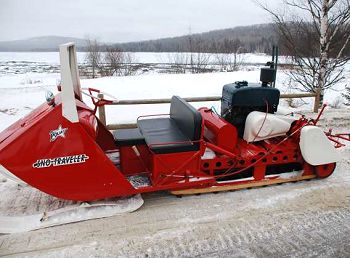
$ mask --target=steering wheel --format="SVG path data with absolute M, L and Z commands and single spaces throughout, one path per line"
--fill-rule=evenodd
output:
M 82 88 L 82 94 L 83 94 L 91 98 L 92 102 L 93 103 L 95 107 L 94 109 L 94 113 L 96 113 L 98 107 L 114 103 L 118 102 L 118 100 L 113 96 L 105 92 L 103 92 L 97 89 L 91 88 Z M 95 95 L 92 93 L 102 94 L 111 98 L 115 100 L 109 100 L 102 98 L 97 95 Z M 89 92 L 84 92 L 87 91 Z

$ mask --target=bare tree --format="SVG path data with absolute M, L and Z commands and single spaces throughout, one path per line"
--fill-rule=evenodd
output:
M 92 69 L 92 78 L 96 78 L 97 74 L 97 73 L 101 68 L 101 58 L 100 45 L 96 39 L 87 39 L 87 46 L 86 61 L 88 64 Z
M 217 54 L 216 54 L 215 58 L 220 67 L 221 72 L 222 71 L 237 71 L 242 64 L 243 62 L 243 55 L 242 57 L 241 52 L 243 49 L 242 44 L 239 39 L 233 40 L 226 39 L 222 42 L 216 44 L 216 50 Z
M 171 65 L 172 63 L 172 67 L 175 73 L 186 73 L 186 68 L 189 62 L 189 59 L 187 53 L 182 52 L 178 51 L 178 52 L 168 54 L 168 61 Z
M 138 65 L 134 65 L 137 61 L 135 58 L 134 54 L 129 52 L 123 52 L 123 70 L 121 75 L 124 76 L 128 76 L 135 75 L 140 68 L 140 66 Z
M 106 65 L 106 69 L 108 72 L 108 74 L 106 75 L 110 76 L 114 75 L 118 76 L 122 75 L 122 71 L 124 60 L 124 53 L 121 49 L 113 47 L 107 47 L 106 50 L 104 57 L 104 61 Z
M 190 68 L 192 73 L 199 73 L 206 72 L 209 70 L 208 68 L 210 60 L 211 55 L 209 54 L 208 45 L 201 39 L 193 39 L 190 35 L 190 42 L 189 40 L 190 46 Z
M 290 55 L 293 62 L 296 66 L 296 69 L 290 71 L 290 75 L 293 81 L 301 85 L 303 90 L 313 92 L 320 90 L 321 95 L 320 104 L 323 103 L 324 90 L 331 88 L 337 83 L 344 79 L 343 73 L 345 63 L 349 61 L 350 57 L 344 52 L 349 45 L 350 37 L 350 4 L 349 0 L 285 0 L 284 3 L 289 15 L 281 14 L 273 11 L 266 6 L 259 3 L 260 6 L 271 14 L 276 25 L 282 47 L 286 53 Z

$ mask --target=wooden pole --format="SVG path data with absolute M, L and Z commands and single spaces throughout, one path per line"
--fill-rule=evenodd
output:
M 172 100 L 169 98 L 165 98 L 163 99 L 149 99 L 127 100 L 120 100 L 107 105 L 136 105 L 159 104 L 169 104 Z M 315 92 L 317 93 L 295 93 L 281 94 L 279 98 L 301 98 L 310 97 L 315 98 L 314 112 L 318 113 L 318 105 L 319 101 L 320 91 Z M 183 98 L 188 102 L 203 102 L 220 101 L 222 97 L 218 96 L 213 96 L 209 97 L 195 97 Z M 110 130 L 129 128 L 134 128 L 138 126 L 134 123 L 128 124 L 111 124 L 106 127 Z M 103 106 L 98 108 L 99 113 L 99 117 L 102 123 L 106 124 L 106 118 L 105 107 Z M 103 94 L 98 94 L 98 96 L 103 98 Z
M 128 100 L 120 100 L 107 105 L 136 105 L 157 104 L 166 104 L 171 102 L 171 98 L 165 98 L 163 99 L 148 99 Z M 190 102 L 203 102 L 220 101 L 222 97 L 218 96 L 212 96 L 210 97 L 193 97 L 183 98 L 185 101 Z M 317 95 L 314 93 L 300 93 L 298 94 L 282 94 L 281 93 L 280 98 L 301 98 L 310 97 L 314 97 Z
M 165 98 L 163 99 L 149 99 L 129 100 L 119 100 L 107 105 L 129 105 L 148 104 L 166 104 L 171 102 L 171 99 L 169 98 Z M 221 97 L 217 96 L 212 96 L 214 97 L 193 97 L 183 98 L 185 101 L 190 102 L 196 102 L 217 101 L 221 100 Z
M 107 129 L 110 130 L 125 129 L 137 128 L 137 124 L 135 123 L 130 123 L 128 124 L 111 124 L 107 125 Z
M 314 113 L 318 113 L 318 111 L 320 103 L 320 95 L 321 91 L 319 87 L 318 89 L 317 87 L 315 95 L 314 107 L 313 111 Z
M 106 126 L 106 117 L 105 106 L 103 105 L 104 106 L 100 106 L 98 107 L 99 119 L 100 120 L 102 124 Z M 104 97 L 104 95 L 100 93 L 98 94 L 98 98 L 103 99 Z
M 316 95 L 316 93 L 291 93 L 289 94 L 282 94 L 281 93 L 280 98 L 300 98 L 311 97 L 315 97 Z

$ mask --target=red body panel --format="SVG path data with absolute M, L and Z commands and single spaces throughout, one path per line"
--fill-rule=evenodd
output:
M 207 139 L 211 142 L 224 149 L 233 152 L 236 146 L 238 137 L 237 130 L 234 126 L 218 116 L 209 109 L 205 108 L 199 109 L 199 110 L 204 120 L 205 130 L 204 134 Z
M 71 123 L 61 116 L 61 104 L 57 102 L 55 108 L 44 104 L 39 108 L 34 111 L 25 119 L 21 120 L 1 134 L 2 141 L 0 145 L 0 162 L 5 168 L 18 177 L 32 186 L 42 191 L 54 196 L 65 199 L 78 200 L 92 200 L 115 196 L 129 195 L 135 193 L 135 189 L 131 185 L 108 158 L 92 136 L 91 130 L 86 130 L 87 126 L 82 123 Z M 50 141 L 50 132 L 61 126 L 67 129 L 65 133 L 64 137 L 57 137 L 54 141 Z M 56 159 L 57 164 L 53 163 L 46 167 L 35 168 L 34 164 L 43 159 Z M 69 161 L 75 164 L 58 165 L 58 161 L 64 157 L 72 157 Z M 90 119 L 85 112 L 82 119 L 86 118 Z M 84 163 L 80 155 L 85 155 Z

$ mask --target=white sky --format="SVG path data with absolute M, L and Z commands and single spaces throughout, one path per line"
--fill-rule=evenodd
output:
M 18 39 L 23 39 L 31 37 L 51 35 L 82 37 L 97 37 L 100 41 L 115 42 L 136 41 L 188 34 L 190 26 L 193 33 L 238 26 L 270 22 L 270 17 L 251 0 L 0 0 L 0 41 Z M 275 7 L 280 0 L 268 0 L 268 4 Z

